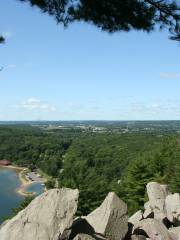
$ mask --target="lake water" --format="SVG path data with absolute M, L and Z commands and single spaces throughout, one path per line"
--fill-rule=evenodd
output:
M 21 183 L 19 179 L 18 174 L 15 170 L 3 168 L 0 168 L 0 223 L 2 223 L 4 218 L 12 214 L 12 209 L 18 207 L 24 198 L 24 197 L 16 193 L 16 189 L 20 187 L 21 185 Z M 44 188 L 40 183 L 34 183 L 27 187 L 26 191 L 29 192 L 36 192 L 36 195 L 38 195 L 42 193 Z
M 44 191 L 44 186 L 43 186 L 39 183 L 33 183 L 26 188 L 26 192 L 32 192 L 36 194 L 34 195 L 39 195 L 43 193 Z

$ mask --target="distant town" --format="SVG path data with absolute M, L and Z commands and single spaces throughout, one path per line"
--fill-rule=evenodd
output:
M 161 132 L 165 132 L 169 133 L 171 132 L 176 133 L 180 133 L 180 121 L 176 120 L 168 121 L 96 121 L 90 120 L 92 121 L 2 121 L 1 120 L 0 125 L 30 125 L 36 127 L 38 127 L 43 130 L 48 131 L 72 131 L 81 132 L 104 133 L 125 133 L 146 132 L 156 132 L 154 133 Z

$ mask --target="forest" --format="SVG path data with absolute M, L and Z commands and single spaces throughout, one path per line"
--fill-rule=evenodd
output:
M 65 130 L 61 131 L 56 130 L 52 131 L 46 131 L 38 127 L 34 127 L 26 125 L 0 125 L 0 159 L 9 159 L 13 164 L 27 167 L 31 169 L 37 168 L 58 181 L 59 187 L 79 188 L 80 192 L 80 200 L 78 214 L 87 214 L 99 205 L 109 191 L 114 191 L 123 199 L 128 203 L 129 211 L 131 213 L 142 207 L 146 200 L 145 187 L 148 182 L 154 180 L 163 183 L 169 184 L 172 192 L 178 192 L 180 187 L 180 137 L 178 133 L 167 133 L 161 134 L 152 132 L 110 133 L 97 133 Z

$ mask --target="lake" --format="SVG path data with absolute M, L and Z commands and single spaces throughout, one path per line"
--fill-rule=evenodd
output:
M 44 191 L 44 186 L 40 183 L 32 183 L 32 184 L 27 187 L 26 187 L 25 191 L 28 192 L 35 193 L 36 196 L 42 194 Z
M 18 174 L 15 170 L 11 169 L 4 168 L 0 168 L 0 223 L 2 223 L 4 218 L 12 214 L 12 209 L 18 207 L 23 199 L 24 199 L 24 196 L 22 196 L 17 193 L 16 194 L 16 189 L 20 187 L 21 185 L 21 183 L 19 179 Z M 44 188 L 40 183 L 34 183 L 27 187 L 26 191 L 29 192 L 36 192 L 36 195 L 38 195 L 42 193 Z

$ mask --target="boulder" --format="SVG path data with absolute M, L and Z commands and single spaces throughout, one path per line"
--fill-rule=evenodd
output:
M 0 231 L 1 229 L 1 228 L 5 226 L 9 221 L 9 219 L 5 220 L 0 226 Z
M 152 209 L 154 213 L 154 218 L 158 220 L 162 220 L 166 218 L 165 200 L 169 193 L 167 185 L 161 185 L 155 182 L 151 182 L 147 184 L 147 192 L 149 200 L 149 207 L 152 208 Z M 147 216 L 147 212 L 145 212 L 146 217 Z
M 169 191 L 169 186 L 165 184 L 161 185 L 160 185 L 166 196 L 171 194 L 170 189 Z
M 80 233 L 82 234 L 78 234 L 74 239 L 75 240 L 96 240 L 93 236 L 86 234 Z
M 154 212 L 152 207 L 151 206 L 150 202 L 149 201 L 144 204 L 144 209 L 143 218 L 153 218 L 154 216 Z
M 138 236 L 138 233 L 144 233 L 141 235 L 144 235 L 149 238 L 155 240 L 172 240 L 169 233 L 168 232 L 167 228 L 163 225 L 163 223 L 155 219 L 145 219 L 141 221 L 137 229 L 136 230 L 137 233 L 136 233 Z
M 131 240 L 146 240 L 147 238 L 143 235 L 132 235 L 131 238 Z
M 175 228 L 170 228 L 168 231 L 170 235 L 172 240 L 180 240 L 180 227 L 173 227 Z
M 101 237 L 103 236 L 93 235 L 93 236 L 86 234 L 79 234 L 72 240 L 105 240 L 105 238 Z
M 128 232 L 132 234 L 134 230 L 136 227 L 137 225 L 138 227 L 139 223 L 143 218 L 143 212 L 140 210 L 137 212 L 129 218 L 128 223 Z
M 61 236 L 60 235 L 58 240 L 71 240 L 75 238 L 76 236 L 76 235 L 80 234 L 91 235 L 91 236 L 95 234 L 95 232 L 92 226 L 88 223 L 86 219 L 81 218 L 77 218 L 77 220 L 76 218 L 70 228 L 64 230 L 64 231 Z
M 129 218 L 128 222 L 134 225 L 135 225 L 139 224 L 139 220 L 140 222 L 143 218 L 143 214 L 141 210 L 140 210 L 137 212 Z
M 115 193 L 111 192 L 110 192 L 99 208 L 98 208 L 88 215 L 88 216 L 84 217 L 88 222 L 94 229 L 96 233 L 101 234 L 108 238 L 112 240 L 120 240 L 124 238 L 128 230 L 128 222 L 127 209 L 127 205 L 121 200 L 119 198 Z
M 34 199 L 24 210 L 20 212 L 0 229 L 0 239 L 5 240 L 50 240 L 54 240 L 58 239 L 58 237 L 66 228 L 70 227 L 73 221 L 73 217 L 77 209 L 77 203 L 79 194 L 78 190 L 75 190 L 64 188 L 60 189 L 53 189 L 46 192 Z
M 159 199 L 165 199 L 167 195 L 171 194 L 169 193 L 167 185 L 162 185 L 156 182 L 149 182 L 147 185 L 147 192 L 149 200 L 151 203 L 152 204 L 156 204 L 156 200 Z
M 165 204 L 167 215 L 168 220 L 176 226 L 180 226 L 180 197 L 179 193 L 174 193 L 176 194 L 171 194 L 166 197 Z

